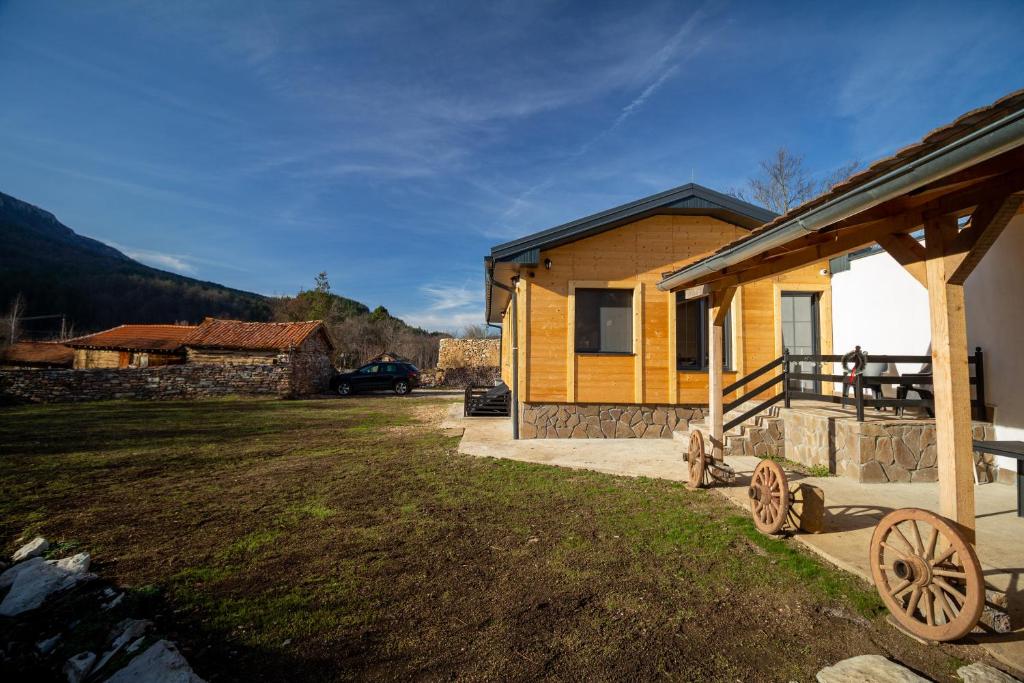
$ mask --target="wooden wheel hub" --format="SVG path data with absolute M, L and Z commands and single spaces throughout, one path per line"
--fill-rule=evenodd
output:
M 881 598 L 898 624 L 917 637 L 937 641 L 957 640 L 971 631 L 977 623 L 984 606 L 984 582 L 976 553 L 953 523 L 930 511 L 913 508 L 894 510 L 884 517 L 876 528 L 872 538 L 869 558 L 873 577 Z
M 771 460 L 762 460 L 755 468 L 748 491 L 748 496 L 751 502 L 751 512 L 755 526 L 765 534 L 779 534 L 788 518 L 790 509 L 790 494 L 786 475 L 779 464 Z

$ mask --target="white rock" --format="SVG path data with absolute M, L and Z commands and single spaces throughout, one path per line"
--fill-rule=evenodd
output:
M 87 571 L 91 562 L 91 557 L 89 553 L 78 553 L 76 555 L 58 560 L 50 560 L 49 563 L 53 564 L 62 569 L 72 572 L 78 573 Z
M 125 650 L 126 653 L 132 653 L 139 649 L 143 643 L 146 637 L 139 637 L 139 638 L 126 647 Z
M 42 564 L 46 561 L 39 556 L 13 566 L 4 571 L 0 576 L 0 590 L 8 588 L 12 585 L 19 574 L 36 565 Z
M 35 538 L 18 549 L 11 558 L 15 563 L 28 559 L 39 556 L 49 548 L 49 542 L 44 538 L 40 536 Z
M 819 683 L 930 683 L 928 679 L 921 677 L 910 670 L 879 655 L 861 655 L 841 661 L 830 667 L 825 668 L 818 672 L 816 678 Z
M 0 604 L 0 615 L 13 616 L 39 607 L 49 595 L 73 587 L 76 583 L 96 577 L 84 571 L 89 562 L 89 554 L 83 553 L 57 562 L 33 562 L 31 566 L 18 573 L 8 593 Z
M 162 639 L 130 661 L 125 667 L 107 679 L 107 683 L 138 683 L 142 681 L 149 683 L 206 683 L 195 674 L 173 643 Z
M 61 637 L 60 633 L 50 638 L 36 643 L 36 647 L 39 652 L 44 655 L 47 655 L 54 650 Z
M 63 668 L 63 672 L 67 679 L 68 683 L 80 683 L 88 674 L 91 670 L 92 666 L 96 659 L 96 655 L 91 652 L 82 652 L 68 659 Z
M 1021 683 L 1018 679 L 984 663 L 978 662 L 961 667 L 957 671 L 957 675 L 966 683 Z
M 112 640 L 111 645 L 111 649 L 105 653 L 95 668 L 96 672 L 101 669 L 130 641 L 143 635 L 148 628 L 152 625 L 150 621 L 146 620 L 129 619 L 122 620 L 113 630 L 111 634 L 116 633 L 116 636 L 111 635 Z

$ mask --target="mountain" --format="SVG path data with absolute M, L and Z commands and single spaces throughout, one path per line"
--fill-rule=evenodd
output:
M 0 296 L 0 314 L 4 313 L 18 294 L 22 294 L 26 316 L 63 313 L 79 334 L 125 323 L 164 323 L 178 321 L 196 322 L 207 316 L 263 321 L 271 319 L 271 302 L 264 296 L 155 269 L 133 260 L 117 250 L 96 240 L 78 234 L 63 224 L 52 213 L 0 192 Z

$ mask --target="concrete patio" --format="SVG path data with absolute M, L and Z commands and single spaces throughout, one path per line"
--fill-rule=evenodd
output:
M 443 427 L 465 429 L 458 451 L 469 455 L 507 459 L 595 471 L 622 476 L 644 476 L 686 481 L 688 474 L 683 454 L 683 443 L 677 440 L 603 439 L 553 439 L 511 440 L 511 422 L 505 418 L 462 418 L 461 406 L 455 405 Z M 894 483 L 862 484 L 845 477 L 807 477 L 787 470 L 791 481 L 806 481 L 825 491 L 826 516 L 823 534 L 797 534 L 793 538 L 829 562 L 870 582 L 868 547 L 874 527 L 885 514 L 896 508 L 915 507 L 938 511 L 938 483 Z M 1024 521 L 1016 516 L 1015 487 L 995 483 L 976 486 L 977 524 L 977 550 L 988 585 L 1008 594 L 1012 622 L 1018 630 L 1007 634 L 977 634 L 971 636 L 994 657 L 1019 675 L 1024 674 Z M 733 455 L 726 460 L 738 473 L 736 484 L 710 489 L 745 510 L 749 510 L 746 487 L 759 458 Z

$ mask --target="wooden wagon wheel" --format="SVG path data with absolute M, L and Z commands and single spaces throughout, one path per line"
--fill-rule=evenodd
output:
M 702 488 L 706 486 L 709 478 L 709 474 L 706 464 L 706 454 L 704 438 L 700 430 L 693 430 L 690 435 L 688 454 L 689 486 L 692 488 Z
M 781 466 L 773 460 L 761 460 L 754 471 L 748 493 L 751 504 L 752 517 L 756 527 L 762 532 L 768 534 L 776 534 L 780 532 L 789 515 L 790 507 L 790 495 L 787 478 Z
M 984 609 L 985 589 L 980 565 L 975 551 L 952 522 L 930 511 L 914 508 L 902 508 L 887 514 L 875 529 L 871 542 L 869 562 L 876 587 L 883 601 L 896 621 L 911 634 L 927 640 L 948 641 L 960 639 L 975 627 Z

